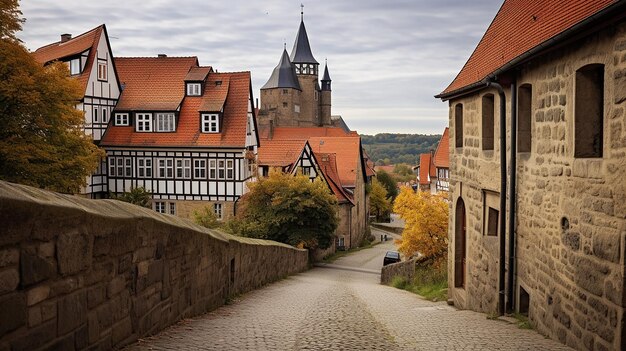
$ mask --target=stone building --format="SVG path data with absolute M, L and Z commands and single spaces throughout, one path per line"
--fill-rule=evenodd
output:
M 449 294 L 456 306 L 490 313 L 512 311 L 527 314 L 535 327 L 541 332 L 579 350 L 626 350 L 625 286 L 626 188 L 626 82 L 626 2 L 610 0 L 534 1 L 506 0 L 468 61 L 451 84 L 437 97 L 449 102 L 450 132 L 450 199 Z

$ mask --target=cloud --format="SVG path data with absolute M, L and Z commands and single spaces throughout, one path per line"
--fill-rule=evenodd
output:
M 333 84 L 333 113 L 342 115 L 350 127 L 360 131 L 441 133 L 447 123 L 448 105 L 433 98 L 450 83 L 468 58 L 500 6 L 502 0 L 390 0 L 386 1 L 372 0 L 350 1 L 320 0 L 305 3 L 305 22 L 314 56 L 321 64 L 327 57 Z M 115 56 L 152 56 L 162 52 L 172 56 L 198 56 L 202 65 L 210 65 L 221 71 L 251 70 L 255 97 L 259 96 L 258 90 L 268 79 L 281 54 L 284 41 L 291 50 L 300 20 L 300 3 L 286 0 L 250 1 L 239 0 L 219 1 L 187 0 L 170 1 L 160 0 L 147 1 L 119 0 L 92 2 L 81 0 L 39 0 L 21 2 L 22 10 L 27 21 L 20 36 L 30 50 L 58 40 L 61 33 L 82 33 L 102 23 L 106 23 Z

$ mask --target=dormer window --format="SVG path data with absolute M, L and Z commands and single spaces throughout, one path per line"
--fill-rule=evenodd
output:
M 139 132 L 151 132 L 152 130 L 152 114 L 150 113 L 137 113 L 136 116 L 136 131 Z
M 219 115 L 217 114 L 202 114 L 202 121 L 201 126 L 203 134 L 204 133 L 218 133 L 220 132 L 219 123 Z
M 129 124 L 129 117 L 128 113 L 116 113 L 115 116 L 115 125 L 118 126 L 128 126 Z
M 156 131 L 159 132 L 171 132 L 175 131 L 175 114 L 173 113 L 157 113 L 156 116 Z
M 199 83 L 187 83 L 187 95 L 190 96 L 200 96 L 201 94 L 201 84 Z

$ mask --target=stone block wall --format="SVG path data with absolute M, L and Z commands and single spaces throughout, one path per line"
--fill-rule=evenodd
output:
M 396 263 L 388 265 L 382 267 L 381 274 L 381 284 L 387 285 L 391 283 L 394 277 L 399 276 L 404 278 L 408 281 L 410 281 L 414 278 L 415 274 L 415 268 L 418 258 L 414 258 L 409 260 Z
M 529 318 L 539 331 L 576 349 L 583 350 L 626 350 L 626 284 L 625 273 L 626 259 L 626 32 L 626 23 L 621 22 L 544 55 L 523 66 L 516 75 L 517 85 L 532 84 L 531 129 L 531 152 L 518 153 L 516 213 L 517 258 L 515 293 L 518 306 L 523 292 L 529 295 Z M 500 165 L 498 141 L 494 151 L 483 151 L 481 147 L 481 97 L 489 92 L 495 95 L 495 140 L 499 140 L 499 100 L 494 90 L 485 89 L 470 96 L 452 100 L 450 104 L 450 123 L 451 141 L 455 136 L 455 105 L 462 102 L 464 109 L 464 146 L 460 149 L 451 144 L 451 201 L 449 261 L 450 293 L 457 306 L 491 313 L 497 311 L 498 263 L 498 236 L 484 236 L 484 205 L 486 191 L 499 192 Z M 576 70 L 590 64 L 604 64 L 604 87 L 602 157 L 590 158 L 574 158 L 575 130 Z M 454 288 L 455 210 L 460 198 L 466 204 L 467 264 L 465 288 Z M 505 87 L 507 110 L 507 160 L 510 146 L 510 88 Z
M 0 322 L 0 350 L 77 349 L 105 349 L 118 348 L 135 341 L 142 336 L 153 334 L 181 319 L 205 313 L 223 304 L 229 296 L 248 291 L 307 268 L 308 262 L 307 251 L 273 242 L 235 237 L 205 229 L 183 219 L 113 200 L 89 200 L 0 181 Z

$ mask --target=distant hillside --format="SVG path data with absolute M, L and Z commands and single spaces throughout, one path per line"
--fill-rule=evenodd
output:
M 373 136 L 369 135 L 361 135 L 363 145 L 367 152 L 377 165 L 404 163 L 412 165 L 417 165 L 419 154 L 430 152 L 431 149 L 435 150 L 442 135 L 406 134 L 381 133 Z

